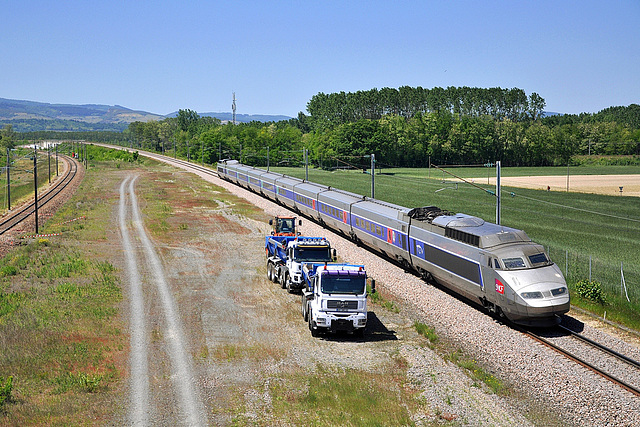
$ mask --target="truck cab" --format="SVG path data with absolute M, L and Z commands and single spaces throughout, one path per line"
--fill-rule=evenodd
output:
M 367 321 L 367 295 L 366 282 L 367 276 L 363 265 L 318 263 L 304 263 L 302 269 L 305 287 L 302 288 L 301 309 L 303 317 L 308 323 L 312 336 L 318 336 L 320 332 L 348 331 L 358 336 L 363 336 Z
M 267 274 L 270 280 L 280 283 L 282 287 L 287 289 L 290 293 L 302 289 L 304 283 L 302 273 L 302 263 L 316 262 L 321 263 L 334 261 L 336 256 L 328 240 L 322 237 L 266 236 L 265 246 L 267 257 Z

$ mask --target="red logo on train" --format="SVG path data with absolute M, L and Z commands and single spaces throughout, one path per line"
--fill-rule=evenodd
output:
M 504 294 L 504 285 L 500 280 L 496 279 L 495 280 L 495 289 L 497 293 Z

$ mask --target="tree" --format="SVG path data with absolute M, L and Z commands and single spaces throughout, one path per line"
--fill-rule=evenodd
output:
M 180 109 L 178 112 L 177 121 L 179 130 L 187 133 L 192 136 L 196 133 L 198 124 L 200 117 L 195 111 L 188 109 L 184 110 Z
M 528 112 L 532 120 L 537 120 L 542 112 L 543 112 L 546 105 L 546 101 L 537 93 L 533 92 L 529 97 L 528 108 Z
M 15 134 L 13 128 L 11 124 L 6 124 L 0 132 L 0 146 L 6 149 L 7 148 L 13 149 L 15 146 Z

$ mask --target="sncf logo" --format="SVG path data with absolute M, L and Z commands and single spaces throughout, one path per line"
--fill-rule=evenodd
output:
M 495 290 L 497 293 L 504 294 L 504 284 L 500 281 L 501 280 L 495 279 Z

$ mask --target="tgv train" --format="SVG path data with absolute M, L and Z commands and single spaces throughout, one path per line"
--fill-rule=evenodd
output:
M 474 301 L 478 301 L 488 310 L 519 324 L 535 326 L 547 326 L 557 323 L 560 315 L 569 311 L 570 301 L 567 285 L 559 268 L 549 259 L 542 246 L 534 243 L 524 231 L 490 223 L 478 217 L 445 211 L 433 206 L 412 209 L 289 176 L 266 171 L 242 164 L 235 160 L 224 160 L 217 163 L 217 172 L 220 177 L 251 190 L 315 220 L 334 231 L 344 235 L 382 254 L 419 273 L 424 279 L 436 281 L 454 292 Z

